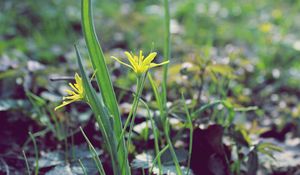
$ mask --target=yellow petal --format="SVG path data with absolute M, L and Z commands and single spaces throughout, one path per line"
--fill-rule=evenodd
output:
M 74 86 L 72 83 L 69 83 L 69 86 L 77 93 L 79 93 L 78 89 L 75 87 Z
M 144 57 L 141 49 L 140 52 L 139 59 L 142 63 L 144 58 Z
M 166 64 L 170 63 L 169 62 L 169 60 L 158 64 L 154 63 L 151 63 L 149 67 L 150 68 L 156 67 L 159 66 Z
M 117 58 L 112 56 L 113 60 L 114 59 L 121 64 L 122 64 L 134 70 L 134 68 L 128 64 L 123 62 Z
M 155 52 L 150 53 L 148 56 L 147 56 L 143 62 L 142 66 L 145 66 L 150 64 L 156 56 L 158 54 Z
M 127 58 L 131 64 L 134 70 L 136 70 L 138 68 L 138 64 L 137 63 L 134 59 L 134 55 L 133 57 L 129 52 L 125 52 L 125 54 L 127 57 Z
M 79 76 L 77 72 L 75 75 L 75 80 L 77 84 L 81 84 L 82 81 L 80 76 Z
M 77 94 L 73 91 L 68 89 L 64 91 L 66 92 L 70 95 L 73 95 Z
M 56 111 L 56 110 L 65 106 L 75 101 L 76 100 L 73 100 L 69 101 L 64 101 L 61 105 L 57 106 L 54 110 Z
M 75 94 L 75 95 L 63 97 L 63 100 L 79 100 L 80 98 L 81 97 L 77 94 Z

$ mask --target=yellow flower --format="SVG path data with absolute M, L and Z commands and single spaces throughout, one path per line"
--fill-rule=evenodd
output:
M 67 92 L 69 96 L 63 97 L 63 103 L 55 108 L 55 110 L 56 110 L 65 106 L 73 102 L 83 100 L 85 98 L 85 94 L 81 77 L 76 73 L 75 76 L 75 84 L 69 83 L 69 86 L 73 89 L 71 90 L 67 89 L 66 92 Z
M 260 31 L 265 32 L 263 33 L 267 33 L 271 31 L 273 26 L 271 25 L 273 24 L 267 22 L 262 24 L 259 26 Z
M 128 52 L 125 52 L 125 54 L 127 57 L 127 58 L 131 65 L 128 64 L 123 62 L 119 59 L 115 57 L 111 57 L 120 63 L 132 69 L 135 73 L 139 75 L 145 72 L 149 69 L 155 67 L 169 63 L 169 60 L 158 64 L 152 62 L 156 56 L 158 54 L 155 52 L 153 52 L 149 54 L 145 59 L 141 50 L 139 56 Z

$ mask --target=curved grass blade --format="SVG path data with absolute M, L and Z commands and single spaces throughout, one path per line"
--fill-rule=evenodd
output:
M 78 160 L 81 167 L 84 175 L 87 175 L 86 169 L 83 164 L 81 160 L 80 159 Z M 101 173 L 101 175 L 102 175 L 102 174 Z
M 22 152 L 25 162 L 28 175 L 31 175 L 31 173 L 28 161 L 26 154 L 24 150 L 22 150 Z
M 155 123 L 153 119 L 153 116 L 151 116 L 149 107 L 146 102 L 142 99 L 140 99 L 141 103 L 145 106 L 147 110 L 147 114 L 151 122 L 154 138 L 155 151 L 156 155 L 157 156 L 158 156 L 159 152 L 160 152 L 159 147 L 159 136 L 157 126 L 156 127 Z M 159 174 L 161 174 L 162 166 L 160 157 L 157 157 L 157 158 L 158 165 L 160 172 Z M 151 171 L 148 173 L 151 174 Z
M 97 152 L 96 150 L 89 140 L 82 128 L 80 126 L 80 130 L 83 135 L 85 139 L 88 144 L 90 152 L 91 153 L 94 160 L 96 164 L 98 170 L 100 174 L 101 175 L 105 175 L 105 171 L 104 170 L 100 159 L 98 155 L 97 156 Z M 86 175 L 86 171 L 81 161 L 80 160 L 79 158 L 79 162 L 82 168 Z
M 210 103 L 206 104 L 202 106 L 191 114 L 191 116 L 192 120 L 196 119 L 198 116 L 199 115 L 207 109 L 211 107 L 214 107 L 215 105 L 222 104 L 225 102 L 221 100 L 217 100 L 215 101 L 214 101 Z
M 156 163 L 160 158 L 163 153 L 169 148 L 169 144 L 167 145 L 159 152 L 158 153 L 155 158 L 154 158 L 152 162 L 152 166 L 149 172 L 149 174 L 152 174 L 154 166 Z M 161 168 L 160 171 L 162 170 Z
M 38 158 L 39 160 L 38 149 L 37 144 L 35 138 L 35 136 L 30 132 L 29 131 L 29 135 L 32 140 L 32 141 L 34 145 L 35 159 L 35 170 L 34 175 L 38 175 L 39 173 L 39 163 Z
M 188 169 L 186 174 L 189 175 L 190 173 L 191 156 L 192 152 L 193 135 L 194 130 L 193 127 L 192 119 L 190 113 L 186 104 L 186 101 L 182 92 L 182 100 L 184 104 L 184 109 L 186 113 L 188 123 L 188 127 L 190 131 L 189 136 L 189 149 L 188 162 L 187 167 Z

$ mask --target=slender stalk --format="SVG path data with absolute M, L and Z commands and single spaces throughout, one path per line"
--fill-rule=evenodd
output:
M 190 172 L 191 156 L 192 152 L 193 135 L 193 130 L 194 132 L 193 128 L 192 119 L 186 104 L 185 99 L 182 93 L 182 99 L 184 104 L 184 108 L 187 116 L 188 122 L 188 126 L 190 131 L 189 136 L 190 140 L 189 138 L 189 149 L 188 162 L 187 169 L 188 167 L 187 174 L 188 175 L 190 174 Z
M 162 114 L 162 119 L 164 130 L 164 132 L 167 142 L 169 145 L 173 161 L 174 161 L 176 168 L 177 174 L 180 175 L 182 174 L 174 149 L 172 145 L 172 142 L 169 136 L 168 129 L 169 128 L 167 116 L 167 108 L 166 104 L 167 100 L 167 78 L 168 70 L 168 66 L 167 64 L 163 66 L 163 72 L 162 91 L 162 104 L 164 109 Z M 164 61 L 170 60 L 170 21 L 169 4 L 169 0 L 164 0 L 164 12 L 165 10 L 164 17 L 164 30 L 165 34 L 164 39 Z
M 163 126 L 164 134 L 170 147 L 171 155 L 172 153 L 172 158 L 175 164 L 176 168 L 178 174 L 182 174 L 179 165 L 174 149 L 172 145 L 172 143 L 169 137 L 168 128 L 168 120 L 166 116 L 167 116 L 165 105 L 162 101 L 161 96 L 159 96 L 158 89 L 152 78 L 153 77 L 149 74 L 148 78 L 149 78 L 151 84 L 156 100 L 156 101 L 158 105 L 161 116 L 161 121 L 163 124 Z
M 163 174 L 161 173 L 162 167 L 160 156 L 158 156 L 160 151 L 159 148 L 159 138 L 157 130 L 158 132 L 158 130 L 150 113 L 150 111 L 149 107 L 146 102 L 141 99 L 140 100 L 145 107 L 146 107 L 148 114 L 148 115 L 150 119 L 153 133 L 154 137 L 155 151 L 157 159 L 159 170 L 159 174 Z M 149 173 L 150 175 L 152 171 L 150 171 Z M 154 162 L 153 163 L 154 165 Z
M 169 5 L 169 0 L 164 0 L 164 37 L 164 61 L 170 60 L 170 22 Z M 162 90 L 162 101 L 166 106 L 167 96 L 167 80 L 168 68 L 168 64 L 165 64 L 163 67 L 163 73 Z
M 130 122 L 131 124 L 133 119 L 134 120 L 136 113 L 138 105 L 139 100 L 142 92 L 143 86 L 145 80 L 145 76 L 140 76 L 138 77 L 137 78 L 137 91 L 135 97 L 134 95 L 134 99 L 132 107 L 126 120 L 121 134 L 118 143 L 117 150 L 119 150 L 119 145 L 120 147 L 121 140 L 123 137 Z
M 92 158 L 93 158 L 99 173 L 102 175 L 105 175 L 105 172 L 100 159 L 97 154 L 97 152 L 93 145 L 92 145 L 90 141 L 81 127 L 80 126 L 80 130 L 85 139 L 88 144 L 90 152 L 91 154 L 92 152 Z M 80 160 L 79 160 L 81 164 L 82 164 Z M 84 169 L 85 171 L 85 168 Z
M 24 150 L 22 152 L 25 162 L 27 170 L 28 175 L 32 175 L 31 174 L 30 168 L 28 162 L 27 157 Z
M 138 104 L 140 100 L 139 100 L 143 89 L 145 80 L 146 78 L 146 74 L 148 73 L 145 73 L 145 75 L 141 77 L 138 77 L 137 82 L 139 96 L 137 99 L 136 97 L 137 103 L 134 109 L 133 108 L 133 113 L 130 125 L 129 133 L 128 138 L 128 148 L 131 142 L 131 136 L 132 132 L 135 119 L 136 115 L 136 111 L 137 111 Z
M 32 141 L 34 145 L 35 159 L 35 171 L 34 175 L 38 175 L 39 171 L 39 162 L 38 164 L 39 160 L 38 162 L 39 157 L 38 154 L 38 150 L 35 138 L 31 132 L 29 132 L 29 135 L 32 140 Z
M 68 152 L 70 151 L 68 150 L 68 140 L 67 140 L 67 137 L 64 137 L 65 153 L 64 155 L 65 155 L 65 161 L 68 162 L 69 155 Z M 67 129 L 68 130 L 68 129 Z M 68 132 L 68 131 L 67 132 Z
M 169 145 L 172 158 L 175 165 L 176 169 L 178 175 L 182 175 L 182 172 L 177 158 L 174 148 L 172 144 L 172 142 L 169 136 L 169 132 L 168 128 L 169 128 L 168 120 L 166 120 L 164 124 L 164 132 L 167 142 L 168 146 Z
M 78 160 L 81 167 L 84 175 L 87 175 L 86 169 L 83 164 L 81 160 L 80 159 Z
M 153 165 L 152 166 L 149 172 L 149 174 L 153 174 L 152 173 L 154 166 L 153 166 L 156 162 L 156 161 L 160 160 L 161 155 L 169 148 L 169 145 L 165 146 L 160 152 L 158 152 L 155 158 L 152 162 Z M 162 174 L 161 169 L 160 167 L 160 172 L 158 173 Z

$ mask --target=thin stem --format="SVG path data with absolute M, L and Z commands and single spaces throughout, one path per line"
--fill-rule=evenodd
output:
M 131 135 L 133 128 L 134 123 L 136 115 L 136 113 L 140 97 L 141 94 L 143 89 L 145 80 L 146 79 L 147 71 L 143 77 L 139 77 L 137 78 L 138 94 L 139 96 L 136 98 L 137 102 L 137 103 L 134 109 L 133 108 L 133 113 L 130 125 L 129 133 L 128 138 L 128 148 L 131 142 Z
M 164 37 L 164 61 L 170 60 L 170 22 L 169 5 L 169 0 L 164 0 Z M 162 90 L 162 98 L 163 104 L 166 104 L 167 98 L 167 80 L 168 68 L 168 64 L 165 64 L 163 67 L 163 73 Z
M 168 144 L 170 148 L 171 155 L 176 168 L 177 173 L 178 175 L 182 175 L 182 172 L 177 158 L 174 148 L 172 144 L 172 142 L 169 136 L 169 132 L 168 130 L 169 126 L 168 124 L 168 120 L 166 120 L 164 126 L 164 133 Z
M 184 104 L 184 108 L 187 116 L 188 122 L 188 126 L 190 131 L 189 136 L 190 140 L 189 138 L 189 149 L 188 162 L 188 166 L 187 175 L 191 174 L 190 173 L 191 156 L 192 152 L 193 135 L 193 130 L 194 132 L 193 128 L 192 119 L 186 104 L 185 99 L 183 93 L 182 95 L 182 99 Z
M 118 142 L 117 149 L 118 150 L 119 150 L 120 142 L 125 133 L 126 130 L 129 124 L 130 123 L 131 123 L 130 127 L 131 129 L 129 130 L 132 130 L 132 122 L 134 122 L 135 117 L 138 105 L 139 100 L 141 96 L 144 85 L 145 80 L 147 75 L 148 75 L 148 71 L 143 75 L 138 75 L 137 77 L 137 81 L 136 86 L 137 84 L 137 91 L 134 97 L 134 99 L 132 107 L 125 123 L 121 134 Z M 130 139 L 130 135 L 131 133 L 129 131 L 129 141 Z
M 22 152 L 25 162 L 27 170 L 28 175 L 32 175 L 31 174 L 30 168 L 28 162 L 27 157 L 24 150 Z
M 96 164 L 98 171 L 101 175 L 105 175 L 105 172 L 100 159 L 98 156 L 97 152 L 93 145 L 92 145 L 90 141 L 81 127 L 80 126 L 80 130 L 85 139 L 88 144 L 90 152 L 91 154 L 92 152 L 92 157 L 94 160 Z
M 156 161 L 160 160 L 161 155 L 169 148 L 169 145 L 165 146 L 160 152 L 158 152 L 155 158 L 152 162 L 152 166 L 149 172 L 149 174 L 153 174 L 152 173 L 154 166 L 153 166 L 156 162 Z M 160 170 L 159 173 L 162 174 L 161 172 L 161 168 L 158 170 Z
M 159 174 L 163 174 L 161 173 L 162 167 L 160 156 L 158 156 L 160 151 L 159 148 L 159 138 L 157 130 L 158 132 L 158 130 L 154 122 L 153 117 L 150 113 L 150 111 L 149 107 L 146 102 L 141 99 L 140 100 L 145 107 L 146 107 L 148 114 L 148 115 L 150 119 L 153 133 L 154 137 L 155 151 L 157 159 L 158 165 L 160 172 L 159 170 Z M 151 174 L 153 166 L 151 169 L 151 171 L 149 171 L 149 174 Z M 154 165 L 154 162 L 153 163 Z
M 81 167 L 84 175 L 87 175 L 86 169 L 83 164 L 81 160 L 80 159 L 78 160 Z
M 167 142 L 170 147 L 171 154 L 176 167 L 177 174 L 180 175 L 182 174 L 176 155 L 173 147 L 172 144 L 171 140 L 169 136 L 168 130 L 169 126 L 168 127 L 167 110 L 166 104 L 167 100 L 167 80 L 168 68 L 168 64 L 165 64 L 163 68 L 163 72 L 162 91 L 162 104 L 164 108 L 162 115 L 162 119 L 164 126 L 164 132 Z M 164 41 L 164 61 L 170 60 L 170 21 L 169 4 L 169 0 L 164 0 L 164 9 L 165 13 L 164 18 L 164 26 L 165 26 L 164 30 L 165 34 Z
M 35 173 L 33 174 L 38 175 L 39 171 L 39 162 L 38 164 L 39 160 L 38 162 L 39 157 L 38 154 L 38 150 L 35 138 L 31 132 L 29 132 L 29 135 L 32 140 L 32 141 L 34 145 L 35 159 L 35 165 L 36 163 L 35 168 Z

